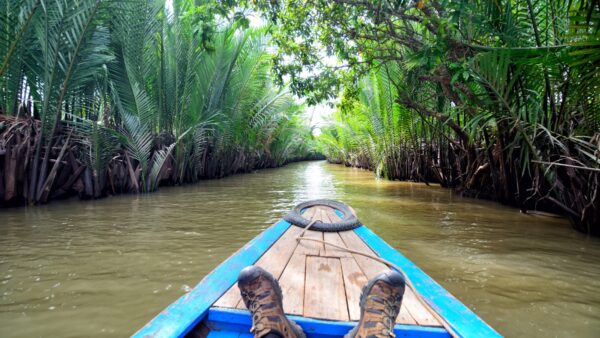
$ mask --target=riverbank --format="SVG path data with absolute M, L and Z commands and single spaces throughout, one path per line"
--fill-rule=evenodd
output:
M 419 183 L 374 180 L 371 172 L 327 164 L 323 161 L 295 163 L 279 168 L 176 187 L 165 187 L 151 194 L 118 196 L 85 202 L 70 200 L 29 208 L 1 209 L 0 245 L 0 336 L 21 337 L 54 336 L 83 336 L 110 337 L 131 335 L 157 313 L 200 281 L 202 277 L 248 241 L 275 222 L 299 201 L 317 198 L 340 199 L 354 208 L 362 222 L 415 263 L 506 337 L 594 337 L 600 328 L 600 266 L 596 263 L 600 252 L 600 240 L 574 232 L 564 220 L 520 214 L 518 210 L 487 201 L 457 197 L 451 190 Z
M 540 190 L 533 189 L 534 181 L 518 181 L 505 184 L 511 187 L 512 191 L 526 191 L 526 193 L 517 194 L 500 199 L 494 194 L 492 173 L 489 165 L 485 164 L 480 166 L 470 180 L 456 180 L 452 182 L 441 180 L 439 175 L 435 175 L 438 171 L 430 162 L 421 159 L 408 162 L 417 165 L 411 168 L 402 167 L 403 161 L 396 164 L 403 168 L 397 170 L 392 173 L 386 172 L 383 178 L 394 181 L 420 182 L 428 185 L 432 183 L 437 184 L 444 188 L 450 189 L 460 196 L 487 200 L 519 209 L 522 213 L 539 214 L 567 219 L 573 228 L 584 233 L 600 237 L 600 229 L 595 222 L 600 216 L 600 207 L 593 202 L 600 198 L 595 193 L 590 197 L 591 201 L 574 210 L 564 205 L 557 207 L 560 202 L 550 196 L 551 190 L 542 195 Z M 373 165 L 372 161 L 367 156 L 361 159 L 345 160 L 327 158 L 329 163 L 368 170 L 377 175 L 381 175 Z M 591 179 L 594 187 L 598 178 L 598 174 L 586 172 L 587 175 L 578 176 L 564 175 L 578 182 L 570 189 L 571 193 L 578 189 L 584 189 L 586 179 Z M 595 191 L 593 187 L 589 189 L 590 193 Z
M 196 153 L 197 160 L 192 171 L 184 149 L 175 148 L 176 140 L 170 135 L 161 135 L 154 137 L 144 157 L 135 156 L 136 151 L 132 151 L 127 143 L 111 145 L 111 149 L 105 149 L 107 144 L 93 135 L 82 133 L 79 126 L 74 123 L 61 124 L 60 132 L 49 151 L 42 149 L 40 156 L 36 157 L 35 153 L 40 141 L 41 122 L 37 120 L 12 118 L 0 115 L 0 207 L 38 204 L 42 204 L 54 200 L 78 196 L 81 200 L 94 199 L 122 194 L 137 194 L 155 191 L 161 186 L 171 186 L 197 183 L 202 180 L 221 178 L 234 174 L 250 172 L 254 170 L 279 167 L 288 163 L 306 160 L 322 159 L 322 155 L 308 151 L 292 153 L 285 156 L 275 156 L 269 151 L 249 151 L 243 148 L 224 150 L 217 147 L 218 142 L 207 138 L 200 151 L 190 150 L 189 158 Z M 118 132 L 105 127 L 102 132 L 109 134 Z M 105 153 L 98 156 L 97 152 Z
M 288 162 L 312 157 L 311 127 L 307 125 L 304 108 L 286 87 L 274 85 L 272 50 L 266 29 L 250 27 L 244 15 L 233 15 L 236 9 L 220 2 L 212 2 L 199 6 L 193 1 L 119 1 L 115 2 L 93 1 L 76 2 L 63 0 L 48 2 L 8 2 L 1 14 L 4 30 L 2 34 L 11 46 L 5 45 L 0 76 L 2 85 L 0 95 L 0 205 L 33 205 L 75 195 L 83 199 L 96 199 L 109 195 L 152 192 L 162 185 L 180 185 L 262 168 L 278 167 Z

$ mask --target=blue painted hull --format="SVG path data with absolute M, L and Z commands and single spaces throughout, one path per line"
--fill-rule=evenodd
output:
M 238 273 L 245 267 L 254 264 L 271 245 L 276 242 L 291 225 L 284 221 L 280 221 L 262 233 L 221 264 L 201 281 L 191 292 L 183 296 L 160 313 L 145 326 L 133 335 L 133 337 L 183 337 L 202 321 L 211 328 L 208 338 L 246 337 L 250 338 L 251 317 L 247 311 L 230 309 L 211 308 L 212 304 L 222 296 L 236 281 Z M 427 327 L 412 325 L 396 325 L 395 332 L 397 337 L 501 337 L 497 332 L 404 256 L 390 246 L 364 225 L 354 230 L 359 237 L 383 258 L 400 267 L 412 282 L 415 289 L 425 300 L 445 321 L 451 329 L 452 333 L 441 327 Z M 332 337 L 341 337 L 356 324 L 352 322 L 327 321 L 295 316 L 289 316 L 301 326 L 309 338 Z

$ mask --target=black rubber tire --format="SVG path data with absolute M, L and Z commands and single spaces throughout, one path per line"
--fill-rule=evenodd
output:
M 301 203 L 295 206 L 283 219 L 288 222 L 299 227 L 306 228 L 310 223 L 310 221 L 302 216 L 301 211 L 307 208 L 320 205 L 331 207 L 339 211 L 343 214 L 341 222 L 331 223 L 323 223 L 319 221 L 312 225 L 310 229 L 313 230 L 325 232 L 335 232 L 351 230 L 361 226 L 360 222 L 349 207 L 345 204 L 339 201 L 324 199 L 319 199 L 317 200 L 313 200 Z

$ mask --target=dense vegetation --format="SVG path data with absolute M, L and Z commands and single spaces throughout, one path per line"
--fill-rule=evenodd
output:
M 330 161 L 370 169 L 384 178 L 438 183 L 469 196 L 483 197 L 518 206 L 523 210 L 551 209 L 569 216 L 581 231 L 600 234 L 600 3 L 593 0 L 435 0 L 361 1 L 339 0 L 178 1 L 142 0 L 118 1 L 84 0 L 2 0 L 0 8 L 0 201 L 35 203 L 76 192 L 87 198 L 122 192 L 154 191 L 160 184 L 179 184 L 267 167 L 314 156 L 311 131 L 302 119 L 302 109 L 292 94 L 304 97 L 309 105 L 330 100 L 338 105 L 331 125 L 323 129 L 318 143 Z M 248 14 L 263 15 L 265 28 L 249 28 Z
M 279 47 L 275 65 L 281 79 L 290 76 L 294 92 L 307 96 L 314 102 L 332 98 L 342 91 L 333 127 L 325 129 L 321 139 L 329 161 L 367 168 L 386 178 L 432 182 L 455 188 L 467 195 L 484 197 L 516 205 L 523 209 L 551 209 L 568 215 L 581 230 L 600 234 L 600 3 L 590 0 L 486 0 L 476 1 L 454 0 L 384 1 L 312 0 L 299 2 L 290 0 L 258 2 L 277 26 L 274 36 Z M 341 60 L 338 64 L 324 63 L 323 50 Z
M 215 1 L 172 0 L 172 6 L 165 6 L 165 1 L 132 0 L 122 1 L 74 0 L 2 0 L 0 8 L 0 204 L 34 203 L 45 202 L 50 198 L 77 194 L 87 199 L 116 193 L 153 191 L 160 184 L 179 184 L 267 167 L 279 166 L 286 162 L 311 157 L 310 132 L 302 120 L 302 109 L 286 88 L 273 86 L 267 31 L 249 28 L 248 19 L 229 6 Z

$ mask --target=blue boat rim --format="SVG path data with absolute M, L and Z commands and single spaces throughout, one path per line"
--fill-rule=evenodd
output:
M 223 262 L 196 285 L 193 290 L 179 298 L 133 335 L 133 337 L 183 337 L 201 322 L 206 321 L 214 328 L 225 330 L 232 329 L 247 333 L 251 324 L 251 318 L 248 311 L 210 307 L 236 283 L 239 272 L 245 267 L 254 264 L 292 225 L 283 219 L 264 231 Z M 367 245 L 381 257 L 398 266 L 411 281 L 414 288 L 431 308 L 441 317 L 450 328 L 450 332 L 443 327 L 430 327 L 415 325 L 396 325 L 395 329 L 397 336 L 408 337 L 502 337 L 496 331 L 407 258 L 388 244 L 364 225 L 353 230 Z M 342 336 L 353 326 L 353 322 L 320 320 L 298 316 L 289 316 L 303 327 L 309 338 Z

